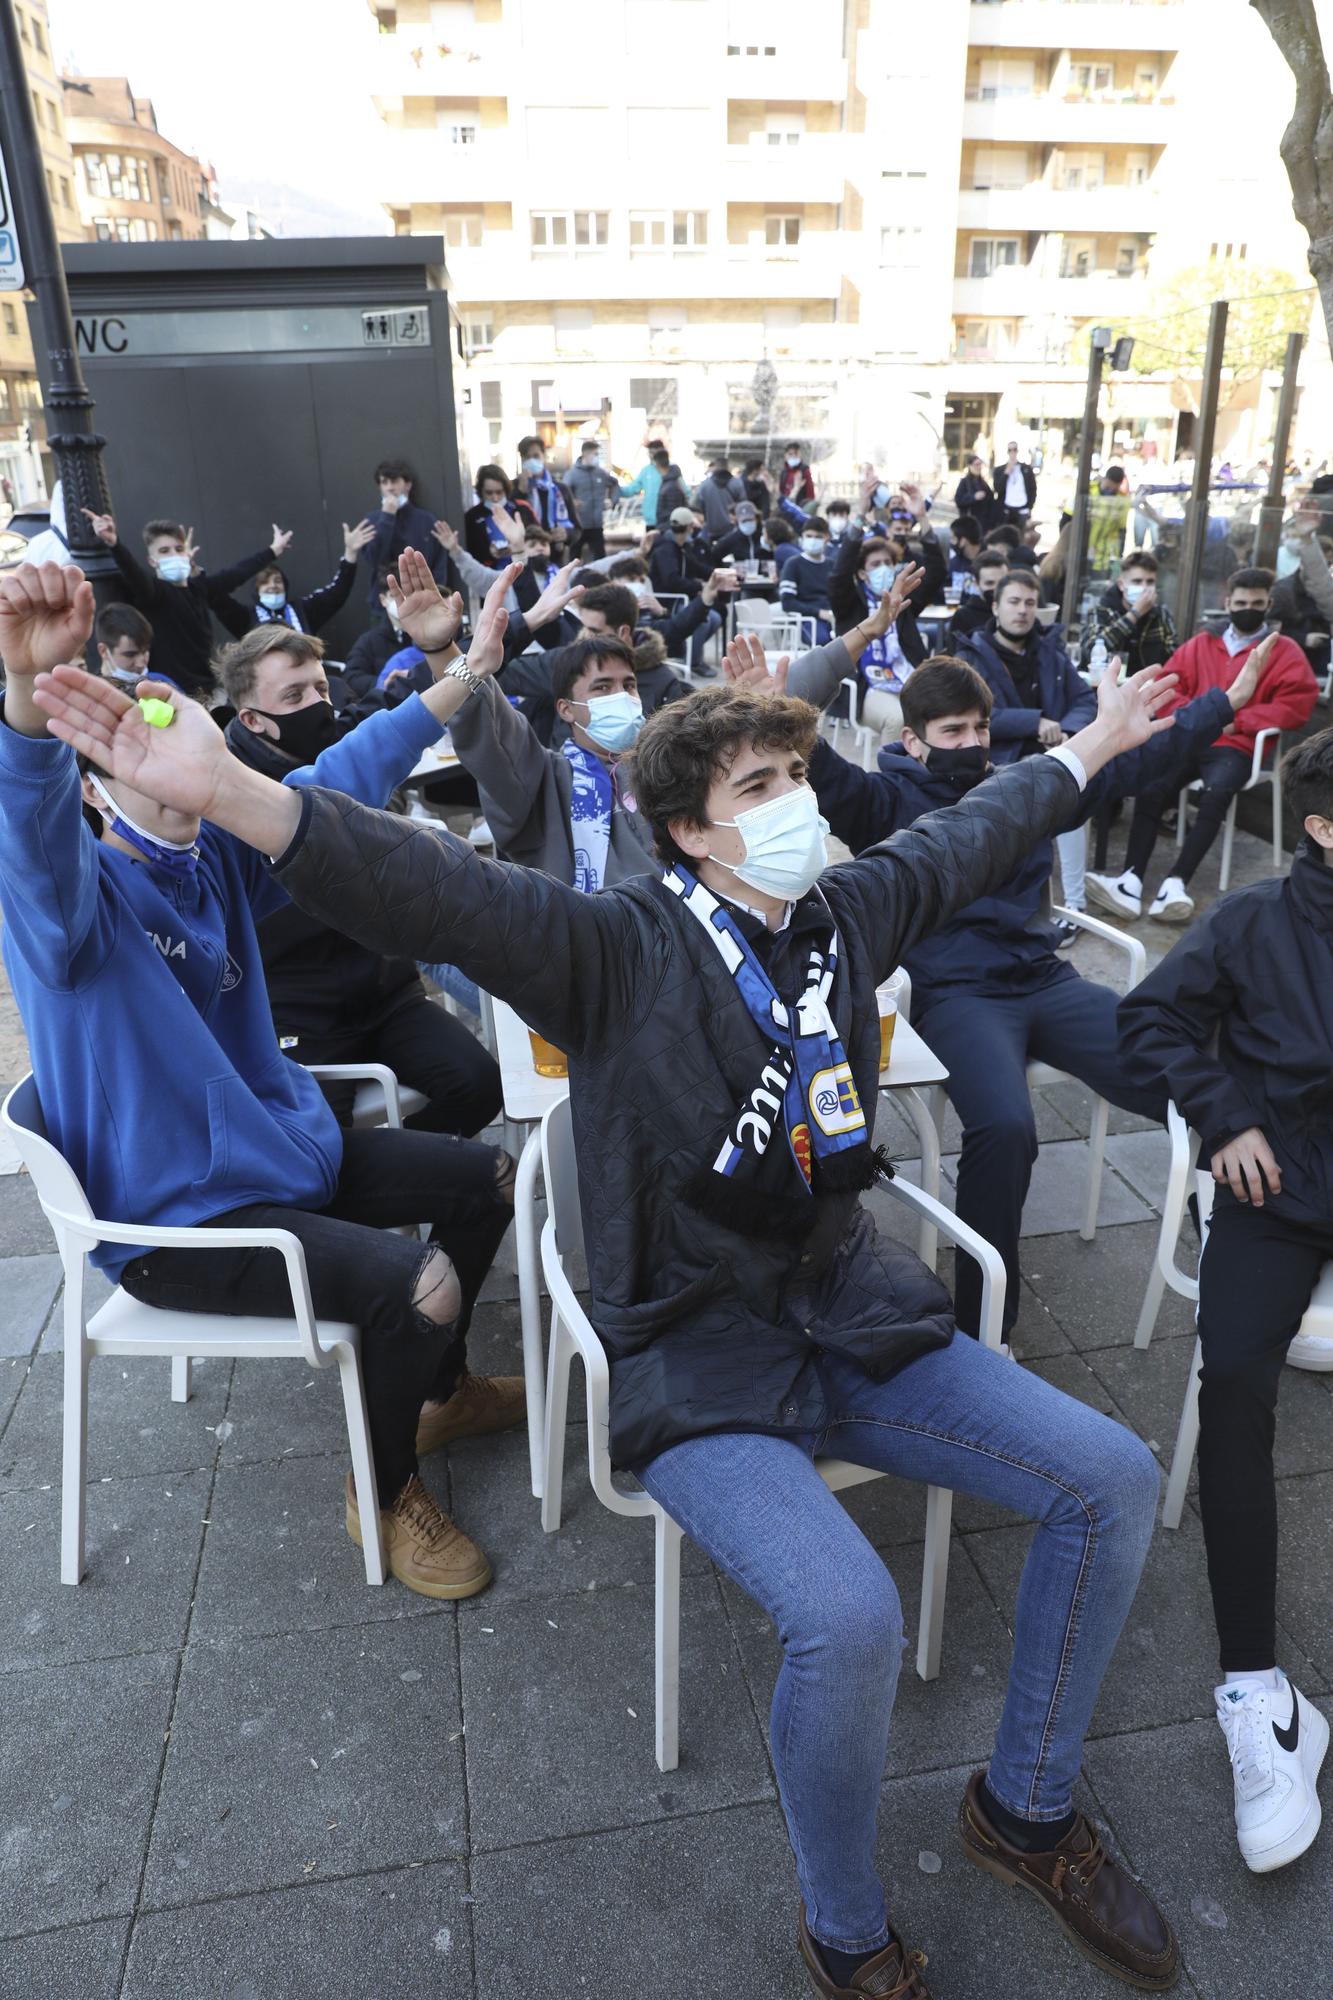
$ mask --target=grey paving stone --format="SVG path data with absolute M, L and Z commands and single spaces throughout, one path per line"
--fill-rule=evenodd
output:
M 776 1804 L 749 1806 L 506 1852 L 480 1855 L 472 1864 L 478 2000 L 508 2000 L 508 1996 L 653 1995 L 655 2000 L 700 2000 L 707 1995 L 761 1996 L 768 2000 L 796 2000 L 808 1992 L 795 1945 L 797 1888 L 781 1812 Z
M 459 1608 L 473 1851 L 768 1799 L 773 1793 L 766 1760 L 717 1584 L 710 1578 L 687 1578 L 682 1587 L 680 1769 L 662 1774 L 654 1758 L 653 1591 L 628 1585 L 544 1604 L 525 1601 L 491 1606 L 479 1598 Z
M 1071 1078 L 1068 1082 L 1044 1087 L 1039 1094 L 1055 1107 L 1076 1133 L 1086 1138 L 1090 1127 L 1092 1107 L 1092 1093 L 1088 1086 Z M 1108 1129 L 1112 1135 L 1156 1129 L 1157 1121 L 1137 1113 L 1127 1111 L 1113 1103 L 1109 1106 Z
M 886 1552 L 886 1564 L 899 1590 L 903 1612 L 905 1645 L 893 1716 L 886 1770 L 891 1775 L 932 1768 L 966 1758 L 982 1762 L 989 1756 L 1004 1699 L 1011 1648 L 1010 1635 L 962 1542 L 955 1539 L 951 1554 L 940 1676 L 924 1683 L 915 1670 L 923 1550 L 921 1545 L 902 1546 Z M 766 1730 L 782 1652 L 771 1623 L 760 1607 L 728 1579 L 722 1585 L 758 1713 Z
M 208 1641 L 400 1620 L 439 1611 L 440 1605 L 390 1578 L 382 1587 L 367 1586 L 362 1552 L 351 1540 L 345 1527 L 345 1459 L 291 1459 L 219 1468 L 212 1496 L 190 1641 Z
M 1170 1142 L 1164 1127 L 1150 1124 L 1146 1129 L 1114 1136 L 1107 1140 L 1107 1163 L 1140 1194 L 1145 1202 L 1159 1215 L 1166 1190 L 1171 1155 Z
M 55 1239 L 43 1212 L 33 1183 L 26 1173 L 0 1177 L 0 1257 L 20 1257 L 55 1254 Z
M 177 1669 L 175 1655 L 140 1657 L 52 1668 L 8 1677 L 3 1684 L 3 1751 L 0 1772 L 0 1937 L 132 1913 Z
M 89 1363 L 87 1462 L 89 1479 L 138 1477 L 211 1465 L 216 1450 L 215 1433 L 225 1409 L 231 1362 L 216 1360 L 194 1364 L 192 1398 L 185 1404 L 172 1403 L 170 1392 L 170 1365 L 167 1359 L 99 1356 Z M 35 1357 L 22 1395 L 0 1443 L 0 1486 L 27 1487 L 60 1480 L 63 1396 L 63 1358 L 41 1352 Z
M 0 1357 L 0 1440 L 25 1383 L 29 1365 L 27 1356 Z
M 107 1278 L 93 1266 L 86 1269 L 84 1284 L 84 1309 L 86 1318 L 90 1318 L 111 1295 L 115 1288 Z M 58 1296 L 41 1340 L 39 1353 L 57 1353 L 64 1350 L 63 1295 Z
M 241 1359 L 235 1362 L 226 1414 L 230 1429 L 220 1448 L 220 1463 L 226 1465 L 339 1453 L 347 1463 L 347 1434 L 337 1365 L 315 1370 L 301 1360 L 283 1359 Z
M 172 1649 L 184 1642 L 209 1486 L 207 1472 L 92 1484 L 87 1493 L 84 1581 L 76 1588 L 60 1583 L 60 1495 L 58 1481 L 49 1488 L 0 1493 L 0 1544 L 7 1552 L 0 1570 L 0 1675 L 63 1662 Z
M 1282 1481 L 1278 1493 L 1279 1547 L 1278 1605 L 1280 1621 L 1317 1664 L 1326 1686 L 1333 1685 L 1333 1551 L 1330 1541 L 1330 1523 L 1333 1519 L 1333 1475 L 1322 1474 L 1315 1477 Z
M 147 1914 L 136 1921 L 121 2000 L 293 2000 L 317 1993 L 321 2000 L 376 2000 L 381 1996 L 418 1994 L 434 2000 L 467 2000 L 472 1993 L 469 1909 L 461 1864 L 388 1869 L 380 1873 Z
M 34 1351 L 61 1281 L 62 1267 L 58 1254 L 0 1258 L 0 1356 L 25 1355 Z
M 615 1516 L 593 1495 L 587 1474 L 586 1427 L 572 1428 L 567 1432 L 561 1529 L 548 1535 L 541 1528 L 540 1503 L 531 1493 L 526 1428 L 499 1436 L 460 1442 L 422 1462 L 423 1477 L 443 1499 L 455 1521 L 485 1549 L 495 1569 L 494 1582 L 478 1603 L 482 1608 L 523 1598 L 556 1599 L 562 1595 L 635 1583 L 651 1587 L 654 1573 L 654 1539 L 651 1523 Z M 687 1539 L 682 1546 L 683 1575 L 707 1575 L 712 1565 Z
M 1286 1868 L 1264 1876 L 1251 1875 L 1241 1859 L 1235 1839 L 1231 1774 L 1223 1740 L 1213 1720 L 1108 1739 L 1088 1746 L 1088 1775 L 1138 1874 L 1157 1897 L 1177 1930 L 1189 1975 L 1204 2000 L 1290 2000 L 1329 1992 L 1329 1938 L 1333 1925 L 1333 1874 L 1323 1842 Z
M 1076 1231 L 1081 1223 L 1086 1199 L 1088 1156 L 1086 1140 L 1043 1145 L 1037 1158 L 1024 1210 L 1022 1236 L 1028 1238 Z M 1150 1211 L 1145 1204 L 1113 1171 L 1103 1171 L 1097 1230 L 1143 1221 Z M 1111 1145 L 1131 1142 L 1108 1141 L 1108 1166 Z
M 1158 1224 L 1144 1222 L 1099 1232 L 1095 1242 L 1085 1243 L 1075 1234 L 1048 1237 L 1023 1255 L 1024 1277 L 1062 1327 L 1075 1349 L 1084 1350 L 1132 1344 L 1158 1237 Z M 1168 1289 L 1164 1294 L 1153 1340 L 1193 1332 L 1193 1305 Z M 1187 1230 L 1186 1240 L 1197 1256 L 1197 1248 Z
M 517 1374 L 522 1372 L 522 1340 L 517 1298 L 512 1301 L 485 1302 L 478 1305 L 468 1332 L 468 1365 L 474 1372 L 491 1375 Z M 543 1324 L 549 1322 L 549 1306 L 543 1300 Z
M 1019 1317 L 1009 1336 L 1012 1351 L 1018 1360 L 1025 1362 L 1048 1356 L 1073 1352 L 1072 1345 L 1055 1317 L 1027 1281 L 1026 1276 L 1021 1276 Z M 1026 1256 L 1040 1255 L 1039 1251 L 1027 1251 Z
M 146 1909 L 246 1891 L 260 1891 L 407 1862 L 456 1859 L 464 1850 L 466 1824 L 457 1676 L 451 1612 L 403 1622 L 190 1648 L 186 1655 L 144 1886 Z
M 121 1919 L 71 1927 L 24 1938 L 0 1941 L 0 1994 L 15 2000 L 105 2000 L 117 2000 L 129 1921 Z

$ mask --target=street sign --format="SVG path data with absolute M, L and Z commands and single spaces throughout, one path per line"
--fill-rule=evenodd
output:
M 22 290 L 26 285 L 21 250 L 9 187 L 8 176 L 2 153 L 0 156 L 0 291 Z

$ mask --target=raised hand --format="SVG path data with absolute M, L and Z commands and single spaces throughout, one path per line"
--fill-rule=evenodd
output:
M 110 513 L 100 514 L 84 506 L 82 511 L 91 523 L 95 536 L 108 547 L 114 547 L 118 539 L 115 519 Z
M 432 536 L 449 555 L 454 555 L 460 546 L 458 533 L 444 519 L 434 521 L 432 528 Z
M 38 565 L 26 563 L 0 576 L 0 655 L 8 680 L 29 679 L 62 663 L 78 662 L 91 635 L 95 612 L 93 590 L 80 569 L 49 562 Z
M 281 529 L 278 524 L 274 523 L 272 529 L 271 552 L 275 558 L 280 558 L 291 544 L 294 531 Z
M 37 676 L 32 689 L 35 705 L 46 715 L 49 732 L 90 758 L 106 773 L 187 816 L 205 817 L 232 761 L 221 732 L 201 705 L 165 683 L 146 681 L 141 684 L 152 696 L 172 706 L 176 720 L 166 728 L 149 725 L 136 702 L 107 681 L 65 664 Z
M 895 623 L 914 592 L 924 582 L 926 574 L 924 566 L 908 563 L 901 569 L 890 590 L 882 599 L 874 618 L 862 622 L 875 628 L 875 636 L 879 636 Z M 881 616 L 885 619 L 882 627 L 877 626 L 875 620 Z
M 385 588 L 397 610 L 403 629 L 414 643 L 427 653 L 446 649 L 454 639 L 462 623 L 463 603 L 458 593 L 446 598 L 440 591 L 424 555 L 411 548 L 404 550 L 399 559 L 397 578 L 389 577 Z
M 1145 742 L 1152 736 L 1172 726 L 1175 717 L 1160 713 L 1175 692 L 1179 677 L 1150 666 L 1127 679 L 1123 678 L 1123 662 L 1117 654 L 1110 661 L 1097 690 L 1098 712 L 1096 723 L 1088 727 L 1106 732 L 1115 746 L 1108 753 L 1114 755 Z
M 194 540 L 192 524 L 185 530 L 185 554 L 189 560 L 193 569 L 196 564 L 200 551 Z
M 483 677 L 495 673 L 504 664 L 504 640 L 508 625 L 508 613 L 503 601 L 522 571 L 523 565 L 515 562 L 499 573 L 488 591 L 475 627 L 472 642 L 466 657 L 466 664 L 473 673 Z
M 524 527 L 522 521 L 509 512 L 504 501 L 489 503 L 489 510 L 494 521 L 500 529 L 511 549 L 517 551 L 524 547 Z
M 583 594 L 584 586 L 571 586 L 570 579 L 581 564 L 577 558 L 560 569 L 524 617 L 530 630 L 536 630 L 550 622 L 571 603 L 577 601 Z
M 726 648 L 723 665 L 725 678 L 734 685 L 764 693 L 781 694 L 786 693 L 790 656 L 785 654 L 780 657 L 774 670 L 770 672 L 761 638 L 754 632 L 737 633 Z
M 355 526 L 349 527 L 347 523 L 342 524 L 344 548 L 344 559 L 349 562 L 355 562 L 360 551 L 375 539 L 375 530 L 368 518 L 362 518 Z
M 1239 712 L 1255 695 L 1273 649 L 1280 635 L 1275 629 L 1249 652 L 1239 672 L 1227 690 L 1233 713 Z

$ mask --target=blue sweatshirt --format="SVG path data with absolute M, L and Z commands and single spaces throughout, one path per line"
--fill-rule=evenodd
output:
M 162 1226 L 191 1226 L 246 1204 L 265 1201 L 317 1211 L 332 1198 L 343 1155 L 340 1129 L 314 1078 L 279 1051 L 269 1007 L 255 924 L 288 900 L 257 853 L 211 825 L 202 825 L 193 881 L 99 843 L 83 819 L 75 753 L 53 737 L 28 738 L 0 723 L 0 889 L 4 960 L 25 1027 L 48 1135 L 76 1171 L 97 1217 Z M 367 804 L 380 805 L 442 730 L 418 697 L 374 715 L 285 783 L 332 786 Z M 91 1255 L 113 1282 L 142 1248 L 108 1243 Z

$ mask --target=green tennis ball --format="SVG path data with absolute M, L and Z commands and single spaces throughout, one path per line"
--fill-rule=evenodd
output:
M 175 719 L 175 711 L 169 703 L 156 698 L 142 698 L 137 702 L 147 724 L 153 727 L 164 728 L 170 725 Z

